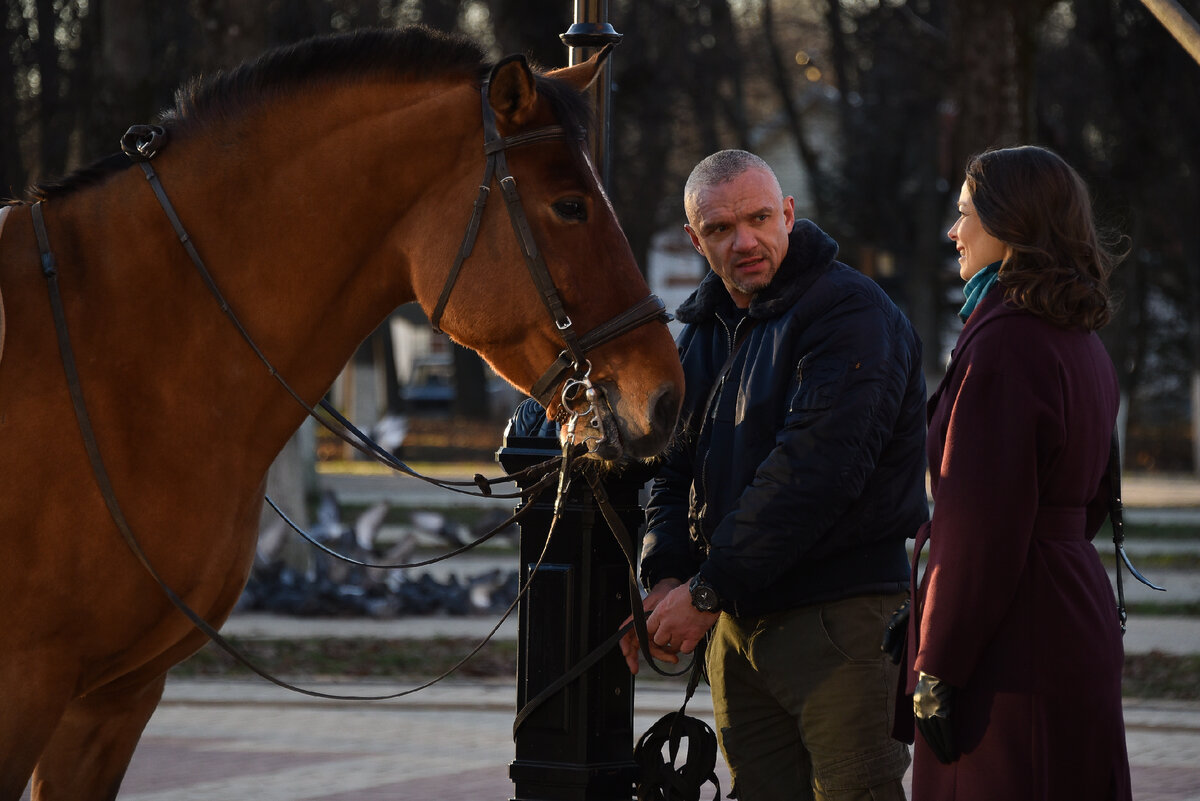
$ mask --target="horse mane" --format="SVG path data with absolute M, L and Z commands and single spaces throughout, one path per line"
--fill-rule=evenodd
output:
M 462 36 L 444 33 L 421 26 L 399 29 L 362 29 L 343 34 L 316 37 L 269 51 L 257 59 L 246 63 L 229 72 L 219 72 L 210 78 L 195 78 L 186 83 L 176 94 L 176 107 L 164 113 L 159 120 L 170 133 L 183 135 L 211 121 L 237 115 L 240 110 L 283 92 L 316 81 L 352 80 L 370 75 L 392 75 L 417 79 L 446 74 L 458 74 L 477 79 L 483 77 L 488 67 L 483 49 L 474 41 Z
M 277 95 L 315 81 L 351 81 L 372 74 L 417 79 L 456 74 L 481 82 L 493 65 L 480 45 L 466 36 L 441 32 L 420 25 L 397 29 L 361 29 L 346 33 L 315 37 L 274 49 L 232 70 L 189 80 L 175 94 L 175 106 L 160 114 L 158 122 L 168 131 L 168 139 L 194 134 L 215 122 L 235 116 L 241 111 Z M 128 168 L 132 163 L 122 152 L 107 156 L 56 181 L 37 183 L 26 191 L 31 200 L 45 200 L 103 182 L 108 176 Z M 537 87 L 567 130 L 586 129 L 591 125 L 591 110 L 582 96 L 562 83 L 537 74 Z

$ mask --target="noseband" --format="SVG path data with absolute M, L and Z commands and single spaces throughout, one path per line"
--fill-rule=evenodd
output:
M 569 375 L 585 389 L 591 389 L 586 353 L 650 321 L 670 321 L 662 299 L 652 294 L 583 335 L 579 335 L 564 305 L 548 268 L 538 248 L 519 196 L 515 179 L 508 167 L 505 153 L 506 149 L 550 140 L 568 140 L 567 131 L 560 125 L 548 126 L 508 137 L 499 136 L 494 112 L 488 99 L 489 80 L 480 86 L 486 163 L 473 211 L 456 258 L 430 319 L 432 327 L 439 332 L 441 318 L 464 261 L 471 255 L 494 178 L 497 182 L 505 199 L 510 220 L 538 295 L 548 311 L 565 346 L 554 362 L 531 387 L 530 394 L 548 411 L 554 399 L 554 391 Z M 567 399 L 564 387 L 564 406 L 557 417 L 561 422 L 564 418 Z M 586 151 L 580 144 L 580 149 L 586 159 Z

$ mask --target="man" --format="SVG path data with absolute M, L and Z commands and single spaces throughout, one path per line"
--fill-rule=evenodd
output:
M 891 614 L 907 598 L 908 572 L 905 542 L 927 518 L 923 455 L 925 394 L 918 337 L 907 319 L 873 281 L 836 260 L 837 244 L 810 221 L 794 219 L 794 198 L 784 197 L 771 167 L 751 153 L 727 149 L 697 164 L 685 187 L 686 231 L 713 270 L 676 313 L 685 326 L 678 343 L 688 385 L 679 428 L 652 487 L 641 564 L 651 654 L 672 663 L 708 637 L 706 661 L 722 751 L 731 769 L 736 796 L 744 801 L 787 799 L 904 799 L 901 779 L 909 763 L 907 747 L 890 738 L 898 669 L 880 650 L 881 637 Z M 638 671 L 638 641 L 632 632 L 621 643 L 631 671 Z

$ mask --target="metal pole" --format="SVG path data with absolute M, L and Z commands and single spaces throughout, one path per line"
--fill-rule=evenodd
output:
M 1162 23 L 1176 40 L 1183 46 L 1196 62 L 1200 65 L 1200 26 L 1176 0 L 1142 0 L 1143 5 Z
M 516 704 L 519 710 L 615 633 L 630 612 L 628 569 L 622 551 L 583 479 L 573 483 L 552 540 L 548 543 L 556 503 L 551 492 L 532 502 L 520 524 L 520 579 L 530 587 L 520 606 Z M 632 801 L 639 769 L 633 758 L 633 680 L 618 648 L 613 648 L 586 672 L 529 713 L 514 737 L 515 757 L 508 770 L 515 789 L 510 801 Z M 637 495 L 649 476 L 644 468 L 605 478 L 605 489 L 624 526 L 631 532 L 638 531 L 645 516 Z M 496 458 L 511 475 L 560 453 L 555 439 L 517 436 L 509 431 Z
M 574 65 L 584 61 L 606 44 L 620 42 L 622 34 L 617 33 L 608 21 L 609 0 L 574 0 L 574 23 L 560 38 L 568 48 L 568 65 Z M 603 75 L 594 83 L 592 89 L 596 113 L 596 129 L 593 133 L 592 144 L 592 156 L 602 181 L 606 188 L 610 186 L 611 170 L 610 158 L 612 139 L 610 112 L 611 98 L 611 57 Z

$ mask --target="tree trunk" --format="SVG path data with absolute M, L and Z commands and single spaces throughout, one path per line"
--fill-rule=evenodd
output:
M 958 111 L 952 152 L 954 163 L 960 171 L 969 156 L 988 148 L 1020 144 L 1024 104 L 1020 94 L 1017 59 L 1018 35 L 1011 4 L 990 0 L 960 0 L 949 5 L 949 35 L 951 63 L 951 75 L 955 76 L 954 97 Z
M 503 54 L 524 53 L 544 68 L 567 66 L 567 49 L 560 39 L 560 34 L 566 32 L 573 20 L 573 5 L 563 0 L 490 0 L 491 15 L 497 41 Z
M 489 416 L 488 397 L 486 382 L 486 369 L 482 360 L 476 353 L 453 343 L 452 355 L 455 391 L 453 406 L 453 416 L 479 420 L 484 420 Z
M 146 0 L 106 0 L 94 4 L 88 15 L 97 15 L 90 23 L 98 38 L 97 47 L 92 51 L 90 80 L 94 89 L 87 160 L 97 158 L 116 149 L 118 140 L 131 124 L 146 122 L 154 107 L 156 69 L 152 69 L 151 4 Z
M 308 500 L 316 494 L 317 484 L 315 466 L 315 441 L 312 420 L 307 420 L 284 447 L 270 468 L 267 477 L 266 495 L 293 521 L 302 528 L 307 528 L 311 519 L 308 513 Z M 294 536 L 276 512 L 264 503 L 260 518 L 259 548 L 293 568 L 304 572 L 308 568 L 312 551 L 298 536 Z
M 56 35 L 58 20 L 52 0 L 36 0 L 38 38 L 34 47 L 40 79 L 39 96 L 39 177 L 44 178 L 60 176 L 67 168 L 67 143 L 70 132 L 64 107 L 64 100 L 61 95 L 64 78 Z
M 0 20 L 0 54 L 7 59 L 6 69 L 0 72 L 0 199 L 19 197 L 27 179 L 20 148 L 20 114 L 16 86 L 23 73 L 12 61 L 17 35 L 8 23 L 11 18 L 21 19 L 19 12 L 20 0 L 8 0 L 4 5 L 4 16 Z
M 795 94 L 788 68 L 775 35 L 775 24 L 772 0 L 763 0 L 762 29 L 771 68 L 771 77 L 777 92 L 778 99 L 783 110 L 800 160 L 804 165 L 808 178 L 815 215 L 818 220 L 823 219 L 827 208 L 825 187 L 818 155 L 808 142 L 803 119 L 797 107 Z
M 454 31 L 457 27 L 461 4 L 461 0 L 425 0 L 422 5 L 421 16 L 421 22 L 430 27 L 445 31 Z

